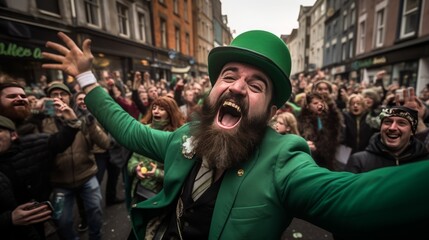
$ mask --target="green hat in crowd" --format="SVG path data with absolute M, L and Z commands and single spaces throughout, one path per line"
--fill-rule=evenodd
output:
M 47 91 L 46 91 L 48 96 L 50 95 L 51 91 L 55 89 L 59 89 L 64 91 L 68 93 L 70 95 L 72 95 L 70 90 L 64 83 L 58 82 L 53 83 L 51 86 L 48 87 Z
M 288 48 L 283 40 L 272 33 L 260 30 L 254 30 L 240 34 L 233 40 L 229 46 L 222 46 L 214 48 L 210 51 L 208 58 L 208 71 L 211 83 L 214 85 L 224 65 L 230 62 L 238 62 L 248 64 L 257 67 L 270 77 L 273 83 L 273 97 L 272 102 L 279 108 L 284 105 L 289 98 L 291 93 L 291 85 L 289 77 L 291 70 L 291 56 Z
M 9 129 L 7 130 L 15 131 L 16 129 L 15 125 L 10 119 L 0 115 L 0 128 Z

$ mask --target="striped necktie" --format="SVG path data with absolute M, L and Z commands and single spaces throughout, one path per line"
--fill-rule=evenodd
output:
M 209 168 L 207 162 L 203 159 L 201 166 L 199 170 L 195 179 L 192 193 L 192 197 L 195 202 L 211 185 L 213 176 L 213 170 Z

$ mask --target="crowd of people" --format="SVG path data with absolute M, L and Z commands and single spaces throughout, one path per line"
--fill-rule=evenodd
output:
M 69 55 L 59 44 L 49 42 L 48 46 L 60 52 L 64 57 L 44 52 L 45 57 L 65 64 L 45 64 L 44 67 L 65 71 L 71 79 L 48 82 L 43 76 L 35 86 L 27 86 L 26 82 L 6 75 L 0 76 L 0 181 L 0 227 L 6 234 L 6 239 L 45 239 L 47 224 L 53 224 L 60 239 L 79 239 L 78 231 L 88 231 L 89 239 L 101 239 L 103 198 L 106 206 L 125 203 L 133 223 L 129 239 L 218 239 L 244 239 L 278 238 L 294 216 L 305 219 L 334 233 L 336 239 L 349 239 L 365 237 L 404 236 L 398 226 L 422 232 L 427 221 L 428 208 L 419 207 L 429 196 L 422 190 L 428 179 L 423 174 L 428 165 L 386 168 L 429 159 L 429 112 L 427 108 L 429 88 L 417 95 L 414 90 L 394 83 L 384 87 L 385 71 L 377 73 L 372 84 L 358 83 L 351 79 L 333 78 L 322 71 L 289 79 L 290 61 L 288 49 L 282 40 L 265 31 L 250 31 L 237 37 L 230 46 L 216 48 L 209 54 L 209 74 L 197 78 L 176 76 L 174 80 L 153 79 L 149 72 L 134 71 L 131 79 L 123 80 L 118 71 L 105 72 L 96 79 L 90 71 L 92 58 L 87 39 L 81 49 L 63 33 L 58 34 L 73 54 Z M 73 215 L 74 203 L 77 203 L 80 222 L 76 230 Z M 420 199 L 411 208 L 402 194 Z M 100 185 L 107 171 L 106 196 L 102 196 Z M 118 181 L 124 183 L 125 195 L 116 192 Z M 398 208 L 397 217 L 390 217 L 392 207 Z M 384 183 L 398 174 L 402 174 L 395 182 Z M 269 44 L 258 44 L 251 39 L 261 39 Z M 362 191 L 370 183 L 378 187 Z M 397 187 L 394 183 L 401 180 L 407 184 Z M 369 196 L 376 198 L 380 201 L 367 201 Z M 357 175 L 364 172 L 374 173 Z
M 127 206 L 141 199 L 142 190 L 158 192 L 162 187 L 163 170 L 162 164 L 130 151 L 119 144 L 96 120 L 88 110 L 84 101 L 86 94 L 74 82 L 58 80 L 47 82 L 43 75 L 37 83 L 29 85 L 21 78 L 15 78 L 6 74 L 1 74 L 0 91 L 0 132 L 10 134 L 10 147 L 2 146 L 0 153 L 0 172 L 5 172 L 5 176 L 1 175 L 2 183 L 7 180 L 13 183 L 8 190 L 17 191 L 16 197 L 0 199 L 3 204 L 1 229 L 16 225 L 18 227 L 8 229 L 7 239 L 43 239 L 54 231 L 62 239 L 77 239 L 80 232 L 88 231 L 90 239 L 101 239 L 102 216 L 103 212 L 102 198 L 107 206 L 124 203 L 127 198 Z M 143 124 L 148 124 L 153 128 L 166 131 L 173 131 L 191 119 L 192 112 L 198 110 L 199 102 L 209 89 L 210 82 L 205 78 L 188 80 L 177 76 L 174 86 L 165 80 L 153 80 L 148 72 L 135 71 L 132 81 L 123 81 L 115 71 L 101 79 L 100 84 L 118 104 L 132 116 Z M 48 200 L 54 209 L 61 207 L 61 214 L 52 214 L 53 209 L 46 209 L 42 218 L 26 222 L 13 218 L 19 209 Z M 76 133 L 68 133 L 69 119 L 74 117 Z M 75 225 L 73 219 L 75 201 L 77 205 L 80 222 Z M 129 183 L 124 189 L 128 190 L 125 195 L 117 190 L 117 183 Z M 105 175 L 107 175 L 105 198 L 101 193 L 101 184 Z M 14 190 L 18 186 L 32 188 L 30 193 Z M 150 169 L 144 176 L 140 170 L 145 162 Z M 59 195 L 63 197 L 62 206 L 55 205 Z M 22 146 L 26 146 L 22 154 L 13 156 Z M 24 171 L 27 164 L 34 165 L 28 173 Z M 26 218 L 32 218 L 38 212 L 34 210 Z M 153 172 L 158 179 L 147 179 Z M 50 212 L 53 218 L 43 224 L 47 219 Z M 30 156 L 43 149 L 41 153 L 35 157 Z M 38 178 L 42 172 L 44 179 Z M 28 142 L 35 142 L 34 147 Z M 135 188 L 142 185 L 146 188 Z
M 319 165 L 334 171 L 343 171 L 353 154 L 367 150 L 379 136 L 371 140 L 373 136 L 382 133 L 382 110 L 400 107 L 407 111 L 417 113 L 412 115 L 417 124 L 415 130 L 409 133 L 420 142 L 428 148 L 429 144 L 428 134 L 429 114 L 427 103 L 428 99 L 429 87 L 424 88 L 417 96 L 413 87 L 400 86 L 396 81 L 384 87 L 385 70 L 378 72 L 375 76 L 372 84 L 364 83 L 357 83 L 351 80 L 337 78 L 333 79 L 320 70 L 312 75 L 300 74 L 298 78 L 292 80 L 292 96 L 278 111 L 270 123 L 272 127 L 282 134 L 290 133 L 299 135 L 306 139 L 312 151 L 312 156 Z M 401 164 L 407 161 L 398 161 L 396 165 Z M 391 156 L 396 158 L 400 153 Z M 289 115 L 283 115 L 286 111 Z

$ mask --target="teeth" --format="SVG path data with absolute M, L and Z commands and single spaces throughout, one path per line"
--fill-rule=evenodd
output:
M 224 102 L 223 106 L 228 106 L 233 108 L 236 109 L 237 112 L 241 113 L 241 109 L 240 106 L 239 106 L 232 102 L 228 101 L 227 101 L 225 102 Z
M 395 134 L 388 134 L 387 136 L 391 138 L 396 138 L 400 136 L 396 134 Z

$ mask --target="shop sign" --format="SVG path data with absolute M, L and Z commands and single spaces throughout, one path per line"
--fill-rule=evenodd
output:
M 23 58 L 27 58 L 42 59 L 41 48 L 35 47 L 29 47 L 23 46 L 17 43 L 9 42 L 4 42 L 0 41 L 0 56 L 12 57 Z
M 387 63 L 387 58 L 384 56 L 380 56 L 382 57 L 376 57 L 367 59 L 360 61 L 356 61 L 352 63 L 352 68 L 356 70 L 362 68 L 367 68 L 375 65 L 379 65 Z
M 331 73 L 332 75 L 344 73 L 346 70 L 345 65 L 339 65 L 341 66 L 334 67 L 331 71 Z

